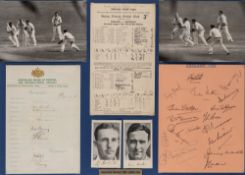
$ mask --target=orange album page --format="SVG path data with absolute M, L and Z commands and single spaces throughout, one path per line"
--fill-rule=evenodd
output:
M 244 66 L 240 65 L 160 65 L 159 70 L 159 138 L 158 171 L 161 172 L 244 172 Z

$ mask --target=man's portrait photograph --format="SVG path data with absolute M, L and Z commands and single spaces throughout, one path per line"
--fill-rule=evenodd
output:
M 139 120 L 135 121 L 129 120 L 128 121 L 124 121 L 124 167 L 127 168 L 144 168 L 151 167 L 152 165 L 152 125 L 151 120 Z
M 92 153 L 91 157 L 92 161 L 92 167 L 115 167 L 120 167 L 120 152 L 121 146 L 120 148 L 121 138 L 121 121 L 116 121 L 106 120 L 102 121 L 94 120 L 92 123 L 92 131 L 91 135 L 92 140 L 91 144 L 92 148 Z

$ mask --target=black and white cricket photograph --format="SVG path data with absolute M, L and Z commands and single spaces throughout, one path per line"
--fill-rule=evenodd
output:
M 159 60 L 165 62 L 180 62 L 184 61 L 191 62 L 244 62 L 245 60 L 245 2 L 241 1 L 196 1 L 192 0 L 188 1 L 176 0 L 160 0 L 159 7 Z
M 86 1 L 0 1 L 0 60 L 11 61 L 85 61 L 86 55 Z

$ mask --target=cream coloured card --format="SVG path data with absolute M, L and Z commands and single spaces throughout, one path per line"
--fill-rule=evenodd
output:
M 46 174 L 80 173 L 80 66 L 76 65 L 68 66 L 62 66 L 20 65 L 14 66 L 10 65 L 6 67 L 6 174 L 33 174 L 37 173 Z

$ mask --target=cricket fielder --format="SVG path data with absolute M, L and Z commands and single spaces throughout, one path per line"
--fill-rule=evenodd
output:
M 26 23 L 23 19 L 19 19 L 17 23 L 18 37 L 20 41 L 20 42 L 24 43 L 25 47 L 27 44 L 27 32 L 25 31 Z
M 211 26 L 210 24 L 211 31 L 210 29 L 209 36 L 207 39 L 207 41 L 211 39 L 212 39 L 211 43 L 209 45 L 209 54 L 213 54 L 213 47 L 216 42 L 219 42 L 221 46 L 228 56 L 230 54 L 229 50 L 226 47 L 223 42 L 222 34 L 221 33 L 219 29 L 215 27 L 216 26 L 212 24 Z
M 52 17 L 53 33 L 52 40 L 50 41 L 55 41 L 56 33 L 58 33 L 59 40 L 62 40 L 62 32 L 61 28 L 62 20 L 61 16 L 59 16 L 58 12 L 55 12 L 53 17 Z
M 68 31 L 66 28 L 64 31 L 62 40 L 59 41 L 59 44 L 61 44 L 61 52 L 64 52 L 65 51 L 65 47 L 67 43 L 70 43 L 71 44 L 71 48 L 73 48 L 77 50 L 78 52 L 80 49 L 75 43 L 75 37 L 69 32 Z
M 191 39 L 191 26 L 189 20 L 186 18 L 185 17 L 183 21 L 182 32 L 180 36 L 180 39 L 184 41 L 185 42 L 185 46 L 191 45 L 189 46 L 194 46 L 194 43 Z
M 223 11 L 221 10 L 220 9 L 219 14 L 217 19 L 217 23 L 219 30 L 220 28 L 221 33 L 223 33 L 226 37 L 229 42 L 233 42 L 233 39 L 229 31 L 227 18 Z
M 205 32 L 205 30 L 202 24 L 201 24 L 197 21 L 195 20 L 197 19 L 192 19 L 192 30 L 195 32 L 197 32 L 198 36 L 201 40 L 205 46 L 208 46 L 207 42 L 204 36 Z
M 175 35 L 180 31 L 183 25 L 183 19 L 178 15 L 180 14 L 176 13 L 172 21 L 172 24 L 174 27 L 171 33 L 171 39 L 174 39 Z
M 36 36 L 35 26 L 28 20 L 26 20 L 26 24 L 25 31 L 27 36 L 26 36 L 28 40 L 30 38 L 32 41 L 35 47 L 37 45 Z
M 8 37 L 9 39 L 13 44 L 15 47 L 19 47 L 18 32 L 18 31 L 14 25 L 13 26 L 12 22 L 8 22 L 7 25 L 7 29 L 6 29 L 8 34 L 10 35 Z

